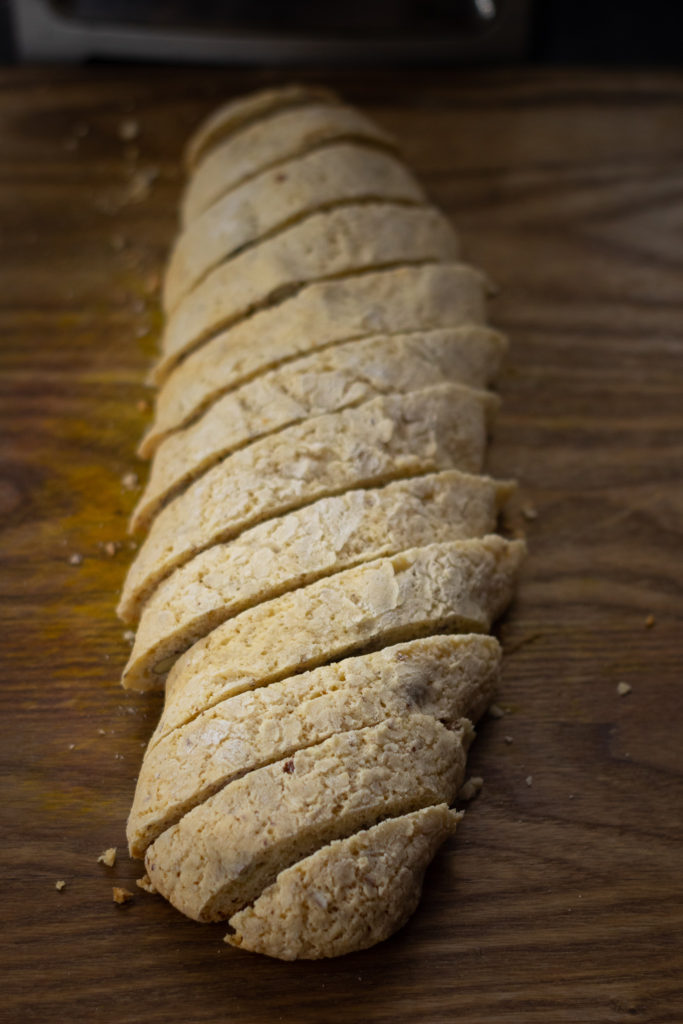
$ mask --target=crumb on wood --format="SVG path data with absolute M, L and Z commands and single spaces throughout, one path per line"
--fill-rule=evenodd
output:
M 125 904 L 130 902 L 134 898 L 134 894 L 129 890 L 122 887 L 114 886 L 112 889 L 112 898 L 114 903 L 119 904 Z
M 98 728 L 97 731 L 98 735 L 103 736 L 107 735 L 106 734 L 106 730 L 103 728 Z
M 509 745 L 513 743 L 513 737 L 507 734 L 504 738 L 504 742 Z
M 113 557 L 117 554 L 118 547 L 116 543 L 112 541 L 108 541 L 103 544 L 103 549 L 105 553 L 108 557 Z
M 625 696 L 632 692 L 632 687 L 626 682 L 622 681 L 617 684 L 617 694 L 621 697 Z
M 131 141 L 139 136 L 140 132 L 140 127 L 138 121 L 132 118 L 128 118 L 121 121 L 118 126 L 118 136 L 123 141 Z
M 69 565 L 74 566 L 80 566 L 83 562 L 83 555 L 77 552 L 74 552 L 69 556 L 68 561 Z
M 134 643 L 135 637 L 135 632 L 130 629 L 123 631 L 123 637 L 124 641 L 125 641 L 131 645 Z
M 525 781 L 527 786 L 531 787 L 533 783 L 533 777 L 534 776 L 530 775 L 526 777 Z
M 504 709 L 497 704 L 492 704 L 488 710 L 490 717 L 497 719 L 504 717 L 505 713 Z
M 651 628 L 655 626 L 656 620 L 654 614 L 648 614 L 645 620 L 645 628 Z
M 142 890 L 151 894 L 156 894 L 157 891 L 151 880 L 147 874 L 145 874 L 136 880 L 136 885 Z
M 107 867 L 112 867 L 116 864 L 117 848 L 115 847 L 111 847 L 103 851 L 97 858 L 98 862 L 103 864 Z
M 532 521 L 538 519 L 538 512 L 534 506 L 530 503 L 527 503 L 522 506 L 521 510 L 522 514 L 526 520 Z
M 483 787 L 484 781 L 482 777 L 474 776 L 468 779 L 463 785 L 458 793 L 457 799 L 466 802 L 470 801 L 476 797 Z
M 121 476 L 121 485 L 126 490 L 134 490 L 138 486 L 139 480 L 138 475 L 133 472 L 127 472 Z
M 55 884 L 55 888 L 56 890 L 61 892 L 62 891 L 66 888 L 66 884 L 67 884 L 65 880 L 58 880 Z
M 144 399 L 140 399 L 136 404 L 137 410 L 142 413 L 148 412 L 150 408 L 150 404 L 148 400 Z

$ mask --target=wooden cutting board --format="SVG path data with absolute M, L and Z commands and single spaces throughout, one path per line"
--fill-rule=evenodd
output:
M 481 723 L 470 766 L 486 780 L 455 840 L 444 849 L 429 873 L 422 904 L 409 925 L 384 946 L 336 961 L 288 965 L 232 950 L 222 943 L 223 927 L 196 925 L 134 885 L 142 870 L 125 855 L 124 826 L 142 751 L 160 709 L 159 697 L 122 692 L 117 681 L 129 645 L 112 609 L 132 550 L 125 523 L 146 470 L 132 454 L 149 416 L 145 376 L 160 328 L 156 287 L 176 219 L 182 142 L 200 117 L 220 100 L 283 76 L 200 70 L 9 70 L 0 72 L 0 344 L 3 438 L 1 452 L 3 671 L 0 753 L 2 768 L 2 1022 L 179 1022 L 438 1022 L 527 1024 L 565 1022 L 680 1022 L 683 1018 L 683 723 L 680 667 L 683 497 L 683 76 L 571 72 L 343 73 L 310 76 L 336 87 L 399 137 L 409 162 L 461 230 L 468 257 L 485 268 L 500 288 L 491 319 L 509 333 L 513 347 L 500 386 L 503 402 L 488 467 L 523 483 L 530 551 L 515 604 L 499 628 L 507 654 L 500 703 L 507 714 Z M 121 908 L 111 901 L 113 883 L 135 890 L 135 901 Z M 113 870 L 96 861 L 109 845 L 120 848 Z

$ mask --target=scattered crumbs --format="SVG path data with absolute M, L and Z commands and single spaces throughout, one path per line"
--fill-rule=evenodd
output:
M 538 517 L 538 512 L 534 506 L 530 503 L 526 503 L 528 504 L 523 505 L 521 511 L 524 518 L 530 521 L 536 520 Z
M 137 138 L 140 132 L 140 127 L 138 122 L 135 119 L 129 118 L 120 122 L 118 126 L 118 137 L 123 141 L 131 141 Z
M 626 682 L 622 681 L 617 684 L 617 692 L 620 697 L 625 696 L 632 692 L 632 687 Z
M 68 563 L 73 566 L 80 566 L 83 562 L 83 558 L 82 554 L 78 553 L 72 553 L 68 559 Z
M 112 541 L 108 541 L 103 545 L 103 549 L 105 553 L 108 557 L 114 557 L 116 554 L 118 549 L 116 543 Z
M 58 880 L 55 884 L 55 888 L 56 890 L 61 892 L 62 891 L 66 888 L 66 884 L 67 884 L 65 880 Z
M 74 750 L 75 749 L 75 745 L 74 743 L 70 743 L 68 746 L 69 751 L 70 750 Z
M 492 718 L 497 719 L 504 717 L 505 711 L 498 704 L 493 704 L 489 707 L 488 712 Z
M 513 743 L 513 737 L 507 734 L 504 738 L 504 742 L 509 745 Z
M 132 645 L 135 639 L 135 633 L 133 630 L 129 629 L 123 632 L 123 640 Z
M 655 618 L 653 614 L 649 614 L 645 620 L 645 628 L 653 628 L 656 622 Z
M 98 728 L 97 731 L 98 735 L 103 736 L 107 735 L 106 734 L 106 730 L 102 728 Z
M 573 800 L 575 795 L 572 792 L 570 795 L 569 793 L 568 799 Z
M 121 251 L 125 248 L 127 243 L 125 237 L 119 234 L 115 234 L 111 236 L 110 241 L 111 247 L 116 251 Z
M 122 487 L 126 490 L 133 490 L 138 486 L 139 480 L 137 474 L 133 472 L 127 472 L 121 478 Z
M 102 863 L 107 867 L 113 867 L 116 861 L 117 849 L 116 847 L 111 847 L 102 852 L 97 859 L 98 863 Z
M 463 785 L 458 793 L 457 798 L 458 800 L 466 802 L 470 801 L 476 797 L 482 788 L 484 781 L 482 777 L 474 776 L 468 779 Z
M 115 753 L 114 758 L 116 760 L 122 760 L 124 759 L 124 755 L 120 753 Z
M 133 893 L 125 888 L 114 886 L 112 889 L 112 894 L 113 902 L 117 904 L 125 904 L 131 901 L 134 897 Z
M 136 404 L 137 410 L 142 413 L 149 411 L 150 405 L 149 401 L 144 399 L 140 399 Z
M 290 774 L 294 772 L 294 760 L 288 760 L 283 764 L 282 771 L 285 773 Z
M 531 787 L 533 782 L 533 776 L 530 775 L 526 777 L 525 781 L 527 786 Z
M 148 893 L 155 894 L 158 892 L 147 874 L 145 874 L 136 880 L 136 885 L 141 889 Z

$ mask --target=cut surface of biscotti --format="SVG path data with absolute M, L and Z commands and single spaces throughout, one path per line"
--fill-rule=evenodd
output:
M 225 195 L 191 222 L 175 243 L 165 276 L 162 298 L 164 308 L 168 313 L 214 267 L 246 246 L 312 213 L 343 202 L 385 200 L 424 204 L 425 194 L 404 164 L 388 151 L 352 143 L 339 143 L 301 156 L 263 172 Z
M 215 110 L 199 124 L 186 145 L 184 159 L 187 170 L 191 172 L 209 150 L 218 142 L 246 125 L 279 110 L 295 107 L 307 103 L 338 103 L 339 99 L 332 91 L 324 87 L 298 84 L 293 84 L 271 89 L 263 90 L 229 101 Z
M 439 210 L 426 206 L 411 206 L 380 202 L 370 202 L 349 205 L 313 214 L 252 246 L 217 266 L 179 304 L 167 320 L 161 342 L 162 355 L 155 372 L 159 382 L 179 359 L 209 337 L 261 307 L 271 304 L 284 293 L 299 288 L 307 282 L 398 263 L 455 260 L 458 255 L 458 241 L 450 223 Z
M 179 654 L 224 621 L 248 607 L 364 561 L 435 542 L 481 536 L 494 531 L 499 510 L 512 492 L 512 485 L 447 469 L 443 473 L 407 478 L 377 489 L 355 490 L 327 498 L 247 530 L 231 542 L 210 547 L 179 568 L 160 584 L 144 607 L 130 657 L 123 674 L 124 684 L 133 689 L 157 688 Z
M 454 833 L 462 814 L 451 810 L 444 803 L 387 820 L 344 839 L 336 840 L 283 871 L 252 905 L 238 912 L 228 921 L 232 931 L 224 938 L 230 945 L 287 961 L 331 957 L 365 949 L 386 939 L 404 925 L 418 905 L 425 871 L 442 842 Z
M 223 920 L 256 899 L 276 878 L 278 873 L 335 838 L 343 838 L 378 821 L 435 804 L 452 802 L 464 775 L 466 752 L 474 732 L 467 719 L 451 730 L 429 716 L 411 715 L 397 719 L 388 719 L 375 726 L 334 735 L 323 743 L 297 752 L 288 760 L 275 762 L 230 783 L 167 830 L 149 848 L 144 862 L 154 887 L 178 909 L 197 921 Z
M 504 348 L 503 336 L 486 328 L 477 326 L 376 337 L 335 346 L 294 361 L 258 377 L 219 399 L 194 424 L 167 437 L 156 451 L 147 486 L 131 518 L 131 530 L 145 529 L 160 508 L 206 469 L 250 441 L 302 420 L 357 405 L 378 395 L 408 392 L 449 380 L 480 388 L 485 386 L 497 373 Z
M 524 546 L 492 534 L 485 538 L 428 545 L 349 569 L 245 611 L 221 625 L 181 656 L 168 675 L 164 708 L 150 745 L 207 709 L 246 690 L 258 688 L 341 657 L 440 632 L 487 632 L 492 622 L 508 605 Z
M 485 313 L 486 280 L 480 272 L 466 265 L 449 263 L 411 266 L 365 273 L 347 278 L 309 284 L 291 298 L 255 314 L 214 337 L 185 358 L 169 375 L 157 396 L 155 421 L 140 446 L 140 455 L 149 457 L 166 434 L 187 424 L 221 394 L 274 367 L 332 345 L 372 335 L 405 333 L 411 331 L 482 324 Z
M 268 168 L 324 145 L 344 140 L 356 141 L 391 149 L 395 148 L 394 140 L 360 112 L 345 106 L 326 103 L 313 103 L 289 110 L 277 111 L 245 127 L 207 151 L 187 183 L 181 206 L 181 222 L 185 226 L 231 189 Z
M 500 649 L 496 640 L 486 634 L 432 636 L 389 647 L 367 655 L 346 659 L 228 699 L 207 711 L 151 748 L 143 761 L 127 828 L 130 855 L 140 858 L 149 844 L 191 809 L 240 775 L 324 741 L 333 734 L 371 726 L 385 719 L 417 713 L 429 715 L 449 726 L 464 717 L 475 722 L 492 701 L 499 672 Z
M 313 418 L 262 439 L 237 452 L 209 470 L 159 513 L 128 572 L 118 610 L 124 621 L 136 621 L 147 597 L 170 572 L 210 545 L 229 539 L 248 527 L 324 497 L 352 488 L 382 485 L 395 479 L 453 467 L 477 473 L 482 467 L 488 421 L 497 404 L 492 395 L 454 384 L 443 384 L 402 395 L 377 398 L 348 410 Z

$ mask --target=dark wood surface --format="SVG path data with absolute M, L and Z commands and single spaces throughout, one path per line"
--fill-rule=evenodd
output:
M 112 610 L 130 555 L 125 523 L 136 496 L 120 483 L 125 473 L 145 474 L 132 455 L 146 419 L 143 379 L 158 335 L 157 278 L 175 227 L 182 142 L 198 118 L 223 98 L 278 78 L 267 73 L 91 69 L 0 72 L 0 243 L 2 598 L 2 928 L 0 1018 L 4 1022 L 323 1022 L 680 1023 L 683 1018 L 683 723 L 681 685 L 681 551 L 683 440 L 683 75 L 542 72 L 319 74 L 400 137 L 407 158 L 462 232 L 467 254 L 501 286 L 491 318 L 511 335 L 511 354 L 500 387 L 504 403 L 488 462 L 493 473 L 518 476 L 539 516 L 527 522 L 530 550 L 515 605 L 500 627 L 507 655 L 500 702 L 508 714 L 482 723 L 470 762 L 486 783 L 456 838 L 433 864 L 416 917 L 397 937 L 376 949 L 332 962 L 284 964 L 231 950 L 221 943 L 224 928 L 192 924 L 159 899 L 135 890 L 141 868 L 124 854 L 124 825 L 142 752 L 159 710 L 159 698 L 124 693 L 117 684 L 128 646 Z M 122 119 L 140 123 L 136 151 L 117 137 Z M 137 891 L 131 905 L 112 904 L 113 883 Z M 102 849 L 120 847 L 113 871 L 96 862 Z

